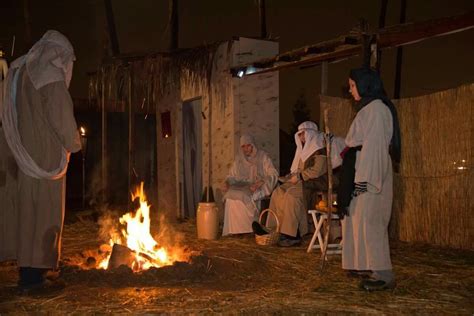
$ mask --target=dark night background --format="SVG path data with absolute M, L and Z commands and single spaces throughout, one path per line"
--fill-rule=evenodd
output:
M 74 47 L 77 59 L 70 89 L 73 99 L 88 100 L 88 86 L 87 73 L 96 71 L 103 58 L 111 55 L 104 0 L 0 0 L 0 44 L 7 54 L 7 60 L 11 61 L 23 54 L 49 29 L 55 29 L 66 35 Z M 331 39 L 349 32 L 359 25 L 360 18 L 366 19 L 372 32 L 378 27 L 382 0 L 345 1 L 341 0 L 322 1 L 310 0 L 265 0 L 267 33 L 270 38 L 279 42 L 280 53 Z M 403 47 L 401 98 L 427 94 L 455 87 L 474 80 L 474 28 L 463 32 L 430 39 Z M 187 48 L 229 39 L 235 36 L 256 37 L 260 35 L 258 0 L 219 1 L 215 0 L 178 0 L 179 24 L 179 48 Z M 169 43 L 169 0 L 111 0 L 114 15 L 120 54 L 145 53 L 161 51 L 167 51 Z M 290 166 L 294 151 L 293 131 L 296 121 L 306 120 L 304 113 L 308 112 L 311 119 L 319 122 L 319 102 L 321 66 L 302 69 L 294 68 L 280 70 L 280 172 L 285 173 Z M 474 0 L 406 0 L 406 22 L 415 22 L 461 14 L 474 10 Z M 86 178 L 93 182 L 86 185 L 93 188 L 100 160 L 100 117 L 96 114 L 77 111 L 76 116 L 77 124 L 89 126 L 90 141 L 87 151 Z M 328 95 L 342 96 L 349 70 L 360 66 L 362 57 L 358 56 L 328 66 Z M 396 49 L 383 50 L 381 72 L 388 95 L 393 97 L 396 59 Z M 388 0 L 385 26 L 400 24 L 401 1 Z M 82 194 L 82 181 L 68 181 L 68 203 L 79 204 Z M 75 154 L 70 162 L 68 179 L 82 178 L 82 154 Z M 120 135 L 113 141 L 120 143 L 128 129 L 112 121 Z M 128 195 L 114 189 L 118 197 L 126 200 Z M 15 35 L 15 54 L 10 56 L 12 41 Z M 126 176 L 122 180 L 123 192 L 127 190 Z M 300 110 L 298 119 L 294 114 L 295 104 Z M 88 189 L 91 197 L 96 196 L 93 189 Z M 126 170 L 126 166 L 116 167 Z M 31 34 L 26 33 L 29 27 Z M 110 114 L 114 117 L 120 114 Z
M 177 190 L 159 187 L 174 173 L 157 174 L 170 165 L 159 161 L 161 152 L 177 149 L 174 138 L 169 144 L 160 139 L 160 130 L 166 125 L 174 135 L 179 135 L 170 120 L 163 124 L 160 115 L 146 115 L 142 113 L 89 111 L 83 107 L 88 97 L 88 73 L 95 71 L 110 54 L 105 3 L 112 3 L 120 54 L 141 54 L 167 51 L 169 43 L 169 0 L 0 0 L 0 44 L 9 62 L 22 55 L 49 29 L 55 29 L 67 36 L 75 49 L 76 59 L 70 91 L 76 103 L 76 122 L 88 129 L 88 148 L 71 156 L 67 178 L 65 227 L 61 238 L 62 248 L 59 278 L 67 287 L 60 290 L 41 286 L 39 293 L 18 291 L 18 266 L 13 262 L 0 263 L 0 314 L 176 314 L 364 314 L 415 315 L 474 314 L 473 286 L 474 282 L 472 223 L 472 163 L 473 143 L 471 85 L 457 90 L 438 100 L 406 101 L 406 105 L 422 105 L 421 112 L 413 110 L 406 141 L 416 153 L 407 172 L 395 176 L 392 220 L 390 226 L 390 250 L 397 283 L 395 289 L 376 294 L 358 290 L 360 279 L 347 276 L 338 256 L 328 259 L 319 249 L 307 254 L 308 237 L 300 247 L 285 250 L 277 247 L 256 245 L 253 233 L 207 241 L 197 238 L 198 220 L 174 220 L 182 210 L 163 207 L 158 203 L 158 192 L 177 202 L 183 194 L 181 179 L 170 179 Z M 385 26 L 399 25 L 402 0 L 265 0 L 267 33 L 270 39 L 278 42 L 281 53 L 348 34 L 364 17 L 373 32 L 378 28 L 381 3 L 388 1 Z M 401 98 L 425 95 L 474 82 L 474 28 L 465 31 L 429 39 L 403 46 Z M 144 181 L 152 219 L 151 231 L 159 247 L 171 244 L 172 252 L 189 254 L 188 262 L 175 262 L 170 266 L 135 273 L 123 265 L 110 271 L 93 269 L 108 252 L 103 233 L 112 228 L 119 230 L 116 216 L 136 208 L 137 201 L 130 203 L 130 189 L 140 181 Z M 256 38 L 260 36 L 259 0 L 177 0 L 179 4 L 179 48 L 188 48 L 231 39 L 236 36 Z M 295 114 L 308 112 L 312 120 L 319 121 L 319 97 L 321 85 L 321 66 L 306 68 L 289 68 L 279 71 L 280 172 L 284 175 L 293 160 Z M 474 12 L 474 0 L 406 0 L 406 22 L 417 22 Z M 328 65 L 328 96 L 347 96 L 347 79 L 350 69 L 362 66 L 362 55 Z M 397 49 L 382 50 L 381 74 L 388 96 L 393 98 Z M 12 228 L 11 222 L 0 217 L 0 228 Z M 0 247 L 14 243 L 0 235 Z M 116 255 L 130 258 L 132 254 L 122 248 Z M 424 114 L 432 110 L 447 110 L 428 117 Z M 102 135 L 107 136 L 106 151 L 102 151 Z M 107 118 L 106 133 L 102 134 L 102 118 Z M 333 225 L 326 222 L 322 229 L 333 232 Z M 49 229 L 43 240 L 43 249 L 51 234 Z M 13 36 L 16 40 L 14 54 L 10 55 Z M 182 154 L 176 150 L 174 155 L 162 155 L 171 159 Z M 464 168 L 454 164 L 461 158 Z M 100 169 L 106 160 L 108 169 Z M 103 161 L 101 153 L 108 153 Z
M 1 20 L 0 40 L 9 54 L 12 36 L 16 36 L 15 55 L 7 57 L 9 61 L 25 53 L 29 46 L 25 39 L 24 3 L 29 4 L 29 19 L 32 42 L 38 40 L 47 29 L 56 29 L 65 34 L 73 44 L 77 57 L 71 89 L 74 98 L 87 98 L 87 72 L 94 71 L 107 51 L 107 37 L 104 1 L 92 0 L 0 0 Z M 377 28 L 381 1 L 375 0 L 346 1 L 340 0 L 325 1 L 305 0 L 289 1 L 281 0 L 266 0 L 267 33 L 279 42 L 281 52 L 316 43 L 347 33 L 358 24 L 359 17 L 367 19 L 372 30 Z M 432 39 L 404 47 L 401 96 L 406 97 L 426 94 L 474 81 L 474 29 L 463 32 Z M 179 48 L 191 47 L 239 36 L 257 37 L 259 33 L 258 4 L 256 0 L 223 1 L 213 0 L 179 0 Z M 167 50 L 167 42 L 168 0 L 112 0 L 121 54 Z M 311 111 L 312 119 L 318 119 L 320 82 L 320 66 L 306 69 L 292 69 L 280 71 L 280 127 L 289 132 L 293 121 L 292 108 L 302 93 Z M 474 10 L 474 0 L 418 0 L 407 2 L 406 21 L 412 22 L 459 14 Z M 361 65 L 360 57 L 329 65 L 329 95 L 340 96 L 350 68 Z M 396 49 L 383 51 L 381 72 L 389 95 L 393 95 L 393 87 Z M 400 12 L 400 1 L 388 0 L 386 26 L 398 24 Z

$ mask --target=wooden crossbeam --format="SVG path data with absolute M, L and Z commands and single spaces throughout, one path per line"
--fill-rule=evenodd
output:
M 319 64 L 326 61 L 330 63 L 339 61 L 360 54 L 362 51 L 362 45 L 351 45 L 349 46 L 341 47 L 333 52 L 314 55 L 311 55 L 298 61 L 288 62 L 275 63 L 269 68 L 264 68 L 258 70 L 254 73 L 246 75 L 247 76 L 256 74 L 260 74 L 293 67 L 306 67 L 314 65 Z M 257 65 L 254 62 L 253 65 Z
M 445 35 L 463 31 L 474 27 L 474 12 L 469 12 L 469 13 L 457 16 L 437 19 L 423 22 L 409 23 L 385 28 L 376 33 L 379 48 L 390 48 L 410 44 L 428 39 L 433 37 Z
M 268 58 L 239 67 L 254 66 L 259 70 L 249 75 L 259 74 L 292 67 L 306 67 L 318 65 L 326 61 L 332 63 L 358 55 L 363 52 L 363 35 L 375 38 L 378 49 L 385 49 L 410 44 L 431 38 L 463 31 L 474 27 L 474 12 L 470 12 L 465 14 L 426 21 L 402 24 L 385 28 L 378 31 L 372 34 L 364 33 L 355 34 L 339 37 L 335 39 L 297 49 L 291 51 L 272 58 Z

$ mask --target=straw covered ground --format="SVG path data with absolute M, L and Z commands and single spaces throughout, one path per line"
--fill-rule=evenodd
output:
M 195 253 L 190 262 L 137 273 L 123 267 L 110 271 L 92 269 L 84 270 L 72 265 L 86 251 L 96 251 L 99 247 L 97 223 L 87 220 L 70 222 L 65 225 L 61 275 L 67 285 L 63 290 L 45 293 L 19 294 L 15 287 L 17 279 L 15 263 L 0 264 L 0 314 L 42 312 L 55 314 L 114 313 L 256 313 L 288 314 L 303 313 L 421 314 L 473 314 L 474 310 L 474 252 L 435 248 L 428 246 L 403 243 L 392 243 L 392 257 L 397 278 L 397 286 L 394 290 L 369 294 L 358 289 L 358 281 L 347 277 L 340 267 L 340 256 L 334 256 L 330 258 L 323 275 L 319 274 L 320 258 L 319 253 L 306 254 L 307 238 L 302 246 L 290 249 L 257 246 L 252 236 L 222 238 L 216 241 L 202 241 L 196 239 L 195 222 L 176 223 L 173 228 L 184 234 L 184 245 Z

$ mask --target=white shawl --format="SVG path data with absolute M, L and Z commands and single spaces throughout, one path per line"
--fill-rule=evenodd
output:
M 226 179 L 227 182 L 231 185 L 247 183 L 249 184 L 254 183 L 259 179 L 264 181 L 264 185 L 260 189 L 264 194 L 264 196 L 270 195 L 277 182 L 278 177 L 278 173 L 267 153 L 257 148 L 254 139 L 251 135 L 245 134 L 241 136 L 240 141 L 241 146 L 249 144 L 253 145 L 253 151 L 250 157 L 246 157 L 240 148 L 238 154 L 232 166 Z
M 72 46 L 65 36 L 58 32 L 50 30 L 34 45 L 27 54 L 17 59 L 12 63 L 5 82 L 6 86 L 6 94 L 4 98 L 4 106 L 2 114 L 3 128 L 7 142 L 20 169 L 27 175 L 37 179 L 58 179 L 64 176 L 67 170 L 68 159 L 69 154 L 63 147 L 61 160 L 59 165 L 55 170 L 47 171 L 39 167 L 29 154 L 22 144 L 18 129 L 17 120 L 16 98 L 18 91 L 18 84 L 20 71 L 22 67 L 26 65 L 26 70 L 36 90 L 38 90 L 49 83 L 65 81 L 68 87 L 72 76 L 72 65 L 75 58 Z

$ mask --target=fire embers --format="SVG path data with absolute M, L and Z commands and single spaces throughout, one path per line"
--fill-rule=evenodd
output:
M 152 267 L 160 267 L 172 264 L 177 261 L 187 261 L 189 256 L 183 248 L 169 242 L 170 236 L 165 235 L 171 231 L 164 223 L 163 217 L 160 223 L 160 233 L 157 239 L 153 238 L 150 231 L 151 226 L 150 213 L 150 205 L 148 205 L 142 183 L 132 195 L 132 201 L 138 200 L 140 206 L 135 212 L 131 212 L 124 215 L 118 220 L 123 227 L 120 232 L 114 227 L 109 230 L 109 249 L 106 249 L 108 245 L 102 245 L 99 251 L 100 252 L 109 254 L 105 259 L 99 261 L 96 265 L 97 268 L 106 269 L 111 269 L 124 265 L 129 267 L 135 272 L 146 270 Z
M 138 262 L 136 262 L 136 255 L 133 251 L 126 247 L 118 244 L 114 244 L 108 263 L 107 269 L 111 269 L 116 268 L 122 265 L 125 265 L 133 269 L 134 266 L 137 266 Z
M 86 270 L 90 269 L 99 268 L 97 264 L 107 259 L 111 255 L 112 247 L 107 244 L 103 244 L 96 250 L 85 250 L 81 252 L 79 256 L 72 256 L 71 258 L 67 258 L 63 259 L 65 264 L 70 265 L 74 265 L 78 266 L 82 269 L 86 269 Z

